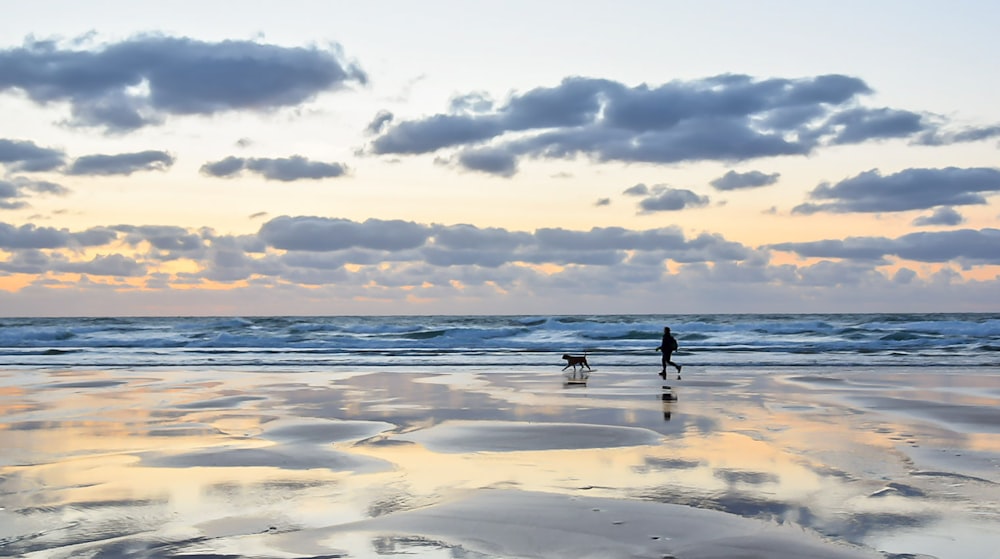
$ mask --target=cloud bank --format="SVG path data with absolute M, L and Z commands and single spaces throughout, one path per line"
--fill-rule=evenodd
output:
M 742 161 L 765 157 L 809 154 L 820 147 L 902 138 L 918 142 L 934 136 L 941 143 L 974 140 L 992 136 L 988 128 L 968 130 L 963 135 L 947 135 L 934 119 L 903 109 L 861 106 L 862 99 L 873 91 L 862 79 L 842 75 L 827 75 L 797 79 L 756 79 L 748 75 L 728 74 L 702 79 L 632 87 L 610 80 L 579 77 L 566 78 L 558 85 L 513 94 L 501 105 L 477 93 L 453 99 L 450 112 L 405 121 L 384 112 L 374 119 L 368 131 L 377 133 L 368 150 L 377 155 L 419 155 L 454 149 L 450 161 L 460 168 L 507 177 L 515 175 L 522 158 L 565 159 L 584 157 L 596 162 L 668 164 L 703 161 Z M 732 177 L 721 182 L 721 189 L 739 188 L 742 181 L 762 180 L 754 177 Z
M 844 213 L 857 212 L 894 212 L 935 208 L 939 206 L 977 205 L 986 204 L 986 196 L 1000 192 L 1000 170 L 989 168 L 963 168 L 950 167 L 941 169 L 915 168 L 884 176 L 877 170 L 871 170 L 832 185 L 828 183 L 821 184 L 811 192 L 810 198 L 823 202 L 802 204 L 794 208 L 794 213 L 809 214 L 820 212 Z
M 236 110 L 266 111 L 300 104 L 321 94 L 352 84 L 366 84 L 368 77 L 359 66 L 345 60 L 336 44 L 327 49 L 281 46 L 234 40 L 207 42 L 188 38 L 153 35 L 140 35 L 126 40 L 86 50 L 62 45 L 55 41 L 29 39 L 20 47 L 0 50 L 0 91 L 17 90 L 39 105 L 61 102 L 70 104 L 72 125 L 102 128 L 110 132 L 128 132 L 147 126 L 160 124 L 170 115 L 207 115 Z

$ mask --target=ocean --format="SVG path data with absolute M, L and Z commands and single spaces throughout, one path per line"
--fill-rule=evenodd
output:
M 994 367 L 1000 365 L 1000 314 L 965 314 L 653 315 L 480 316 L 210 317 L 0 318 L 0 366 L 40 368 L 108 367 L 237 368 L 278 371 L 342 369 L 420 371 L 475 370 L 548 370 L 563 366 L 562 353 L 587 354 L 592 367 L 615 370 L 659 370 L 659 355 L 656 351 L 664 325 L 672 329 L 681 347 L 673 357 L 693 373 L 699 368 L 756 367 L 836 367 L 865 366 Z

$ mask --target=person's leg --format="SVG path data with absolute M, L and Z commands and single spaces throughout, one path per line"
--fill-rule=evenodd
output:
M 675 368 L 678 374 L 678 378 L 680 378 L 680 374 L 682 367 L 671 360 L 672 351 L 671 353 L 665 353 L 664 358 L 666 362 Z M 663 374 L 665 374 L 666 365 L 664 364 L 663 370 Z

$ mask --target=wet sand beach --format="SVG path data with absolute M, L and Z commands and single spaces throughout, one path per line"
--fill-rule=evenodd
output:
M 559 370 L 295 370 L 200 369 L 0 370 L 0 556 L 37 558 L 88 557 L 304 558 L 413 556 L 440 557 L 866 558 L 875 557 L 1000 558 L 1000 389 L 995 368 L 794 367 L 757 370 L 708 366 L 665 381 L 653 374 L 599 369 L 582 385 L 568 385 Z

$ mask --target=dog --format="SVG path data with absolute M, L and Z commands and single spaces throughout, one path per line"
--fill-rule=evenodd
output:
M 585 355 L 581 356 L 576 356 L 568 354 L 564 354 L 562 358 L 567 361 L 567 365 L 561 370 L 565 370 L 571 366 L 573 367 L 574 373 L 577 369 L 577 366 L 583 367 L 586 366 L 588 370 L 592 370 L 588 363 Z

